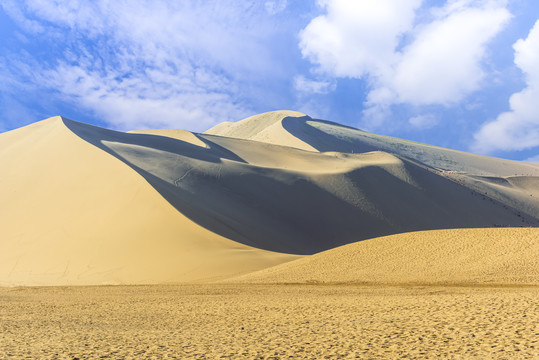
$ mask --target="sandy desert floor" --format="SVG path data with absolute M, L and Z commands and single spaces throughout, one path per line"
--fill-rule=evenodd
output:
M 181 285 L 177 286 L 136 286 L 0 288 L 0 358 L 55 359 L 108 359 L 163 358 L 230 359 L 351 358 L 369 359 L 384 358 L 491 358 L 510 359 L 539 358 L 539 287 L 476 287 L 301 285 Z

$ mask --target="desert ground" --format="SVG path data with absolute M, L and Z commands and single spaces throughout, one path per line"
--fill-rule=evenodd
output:
M 54 286 L 42 287 L 20 286 L 0 288 L 0 358 L 17 359 L 223 359 L 320 359 L 456 358 L 539 359 L 539 270 L 538 262 L 539 230 L 528 228 L 435 230 L 389 236 L 354 243 L 250 273 L 219 280 L 207 279 L 204 283 L 134 286 Z
M 28 287 L 0 289 L 0 358 L 11 359 L 296 359 L 355 359 L 434 358 L 459 359 L 537 359 L 539 355 L 539 289 L 535 287 L 475 287 L 303 285 L 181 285 L 175 286 Z
M 56 116 L 0 135 L 0 359 L 111 359 L 170 358 L 187 359 L 452 358 L 539 359 L 539 164 L 492 158 L 369 133 L 292 111 L 277 111 L 254 116 L 234 123 L 222 123 L 204 133 L 165 129 L 118 132 Z

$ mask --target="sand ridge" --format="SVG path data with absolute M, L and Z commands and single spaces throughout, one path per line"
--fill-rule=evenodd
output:
M 195 145 L 206 148 L 208 146 L 202 141 L 201 141 L 197 135 L 191 132 L 185 130 L 173 129 L 151 129 L 147 130 L 136 130 L 130 131 L 127 133 L 140 134 L 146 134 L 163 136 L 172 138 L 180 140 Z
M 297 148 L 308 151 L 317 151 L 316 148 L 285 130 L 283 124 L 283 119 L 306 120 L 312 118 L 300 112 L 285 110 L 267 112 L 252 116 L 234 123 L 228 122 L 222 123 L 204 132 L 205 134 L 244 139 L 263 142 L 278 145 Z

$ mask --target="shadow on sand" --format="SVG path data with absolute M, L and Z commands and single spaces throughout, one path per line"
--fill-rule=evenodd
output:
M 404 164 L 416 183 L 405 182 L 377 166 L 362 167 L 347 173 L 310 175 L 281 169 L 263 168 L 247 164 L 241 157 L 201 136 L 196 136 L 206 144 L 206 149 L 180 140 L 157 135 L 122 133 L 64 119 L 65 125 L 77 136 L 122 161 L 138 173 L 176 209 L 197 224 L 217 234 L 246 245 L 266 250 L 296 254 L 311 254 L 356 241 L 403 232 L 447 228 L 487 227 L 499 224 L 522 226 L 521 219 L 503 208 L 484 201 L 463 187 L 411 163 Z M 323 151 L 328 148 L 331 137 L 331 149 L 335 150 L 335 139 L 305 123 L 311 118 L 286 118 L 282 125 L 294 135 Z M 322 188 L 317 182 L 331 184 L 340 179 L 353 183 L 357 193 L 349 196 L 361 194 L 363 203 L 353 203 Z M 172 167 L 159 168 L 161 152 L 170 156 Z M 344 140 L 340 145 L 342 150 L 349 150 Z

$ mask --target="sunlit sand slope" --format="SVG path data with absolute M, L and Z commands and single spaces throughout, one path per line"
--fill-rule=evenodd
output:
M 40 285 L 180 282 L 222 277 L 262 268 L 291 259 L 292 256 L 267 252 L 234 242 L 211 232 L 188 219 L 167 202 L 148 182 L 124 163 L 75 135 L 66 127 L 63 118 L 57 117 L 0 135 L 0 285 Z
M 233 279 L 232 282 L 262 283 L 362 283 L 401 284 L 411 283 L 420 284 L 530 284 L 539 285 L 539 229 L 529 228 L 494 228 L 492 229 L 463 229 L 427 231 L 401 234 L 373 239 L 347 245 Z
M 312 119 L 303 113 L 293 111 L 283 110 L 281 111 L 274 111 L 252 116 L 237 122 L 223 122 L 206 131 L 205 134 L 216 135 L 257 141 L 269 143 L 277 145 L 287 146 L 310 151 L 317 151 L 316 147 L 303 140 L 283 127 L 283 119 L 293 119 L 294 122 L 298 121 L 303 122 Z

